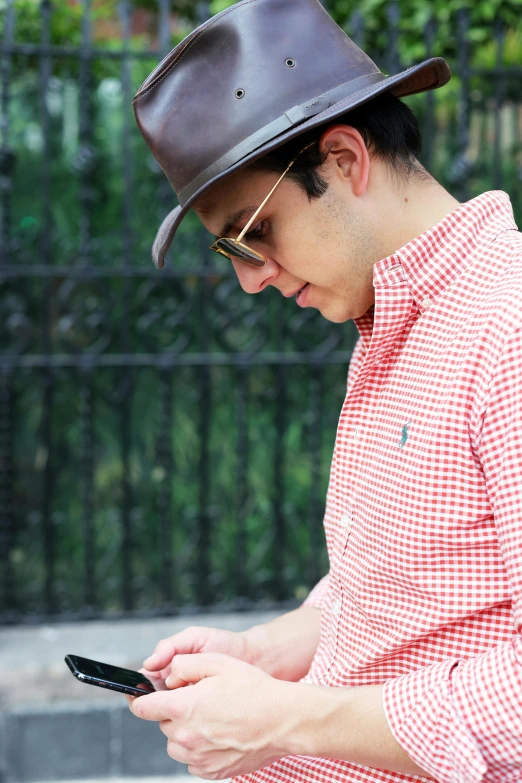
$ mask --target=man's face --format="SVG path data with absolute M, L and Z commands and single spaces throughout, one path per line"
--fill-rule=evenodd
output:
M 330 156 L 319 172 L 330 183 L 325 195 L 310 202 L 306 193 L 286 175 L 257 217 L 242 241 L 266 257 L 265 267 L 257 268 L 238 261 L 231 261 L 243 289 L 250 294 L 259 294 L 269 285 L 273 286 L 289 298 L 307 286 L 296 298 L 296 306 L 317 308 L 327 320 L 339 323 L 362 316 L 375 301 L 372 278 L 373 264 L 376 260 L 370 221 L 365 220 L 364 200 L 355 195 L 345 176 L 339 176 L 337 159 Z M 236 238 L 280 176 L 275 173 L 240 171 L 218 184 L 196 204 L 195 210 L 205 226 L 212 234 L 219 236 L 232 215 L 241 210 L 249 209 L 226 234 Z

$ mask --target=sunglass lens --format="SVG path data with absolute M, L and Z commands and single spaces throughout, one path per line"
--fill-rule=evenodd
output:
M 221 238 L 216 241 L 215 246 L 223 251 L 227 254 L 237 259 L 258 267 L 264 266 L 265 262 L 264 258 L 259 254 L 244 245 L 236 243 L 230 239 L 226 238 Z

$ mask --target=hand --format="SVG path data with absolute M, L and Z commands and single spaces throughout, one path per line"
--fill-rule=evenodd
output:
M 226 630 L 197 626 L 190 626 L 179 633 L 160 641 L 157 645 L 152 655 L 144 661 L 144 674 L 149 677 L 154 676 L 166 680 L 171 670 L 171 662 L 175 655 L 193 653 L 199 653 L 214 652 L 221 653 L 255 665 L 255 652 L 253 645 L 249 645 L 245 634 Z
M 204 654 L 177 655 L 172 662 L 167 684 L 171 690 L 129 699 L 132 713 L 142 719 L 159 721 L 159 727 L 168 739 L 167 752 L 174 759 L 188 766 L 188 773 L 205 779 L 218 780 L 255 771 L 291 753 L 286 740 L 291 735 L 296 717 L 295 689 L 308 687 L 277 680 L 256 667 L 223 654 L 208 653 Z M 194 687 L 183 687 L 192 683 Z

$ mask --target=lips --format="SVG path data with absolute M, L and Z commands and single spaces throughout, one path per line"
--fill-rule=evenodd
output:
M 305 297 L 306 297 L 306 292 L 309 285 L 308 283 L 298 291 L 296 298 L 296 302 L 299 306 L 303 306 Z
M 301 287 L 293 292 L 288 294 L 283 294 L 286 298 L 290 298 L 292 297 L 300 294 L 308 284 L 308 282 Z

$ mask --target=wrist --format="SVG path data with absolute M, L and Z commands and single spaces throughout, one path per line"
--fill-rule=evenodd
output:
M 246 648 L 246 654 L 247 662 L 260 668 L 265 670 L 266 660 L 266 651 L 269 645 L 265 625 L 261 624 L 253 627 L 243 632 L 243 636 L 245 640 Z
M 344 760 L 357 764 L 409 775 L 415 775 L 434 780 L 430 773 L 420 767 L 399 744 L 390 730 L 382 704 L 383 684 L 351 687 L 325 687 L 300 683 L 287 683 L 292 687 L 302 689 L 293 693 L 292 701 L 287 711 L 289 717 L 283 741 L 289 754 Z
M 257 625 L 244 632 L 250 662 L 262 669 L 276 679 L 297 682 L 307 674 L 318 646 L 320 634 L 321 610 L 315 607 L 305 606 L 286 613 L 269 622 Z
M 329 758 L 337 758 L 332 753 L 332 737 L 339 737 L 340 720 L 346 720 L 345 707 L 340 711 L 340 697 L 345 689 L 321 686 L 304 683 L 285 683 L 288 687 L 285 700 L 286 720 L 281 721 L 284 735 L 281 740 L 288 755 L 299 755 Z

